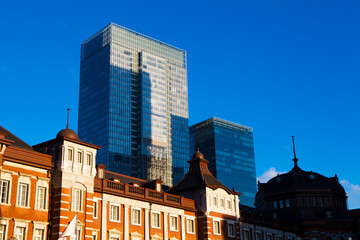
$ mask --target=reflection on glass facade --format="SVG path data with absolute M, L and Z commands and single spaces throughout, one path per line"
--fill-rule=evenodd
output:
M 205 158 L 210 162 L 208 165 L 211 172 L 218 180 L 226 186 L 231 189 L 235 186 L 235 190 L 241 193 L 240 199 L 240 203 L 246 205 L 254 207 L 254 202 L 256 191 L 256 178 L 254 152 L 253 136 L 253 132 L 252 128 L 233 123 L 228 121 L 213 117 L 213 118 L 207 120 L 194 125 L 190 127 L 190 149 L 192 154 L 196 146 L 203 153 Z
M 186 52 L 180 49 L 125 28 L 116 24 L 111 23 L 83 43 L 81 47 L 81 58 L 78 132 L 80 139 L 102 146 L 97 156 L 98 163 L 104 163 L 109 170 L 145 179 L 154 179 L 161 178 L 165 184 L 170 185 L 180 180 L 184 175 L 189 150 L 188 129 L 188 104 L 187 81 Z

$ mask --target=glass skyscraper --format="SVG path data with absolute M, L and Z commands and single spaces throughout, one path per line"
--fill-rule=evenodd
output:
M 256 191 L 256 177 L 254 151 L 253 136 L 253 130 L 251 128 L 214 117 L 207 120 L 191 126 L 189 131 L 190 139 L 190 149 L 192 154 L 195 148 L 198 147 L 200 151 L 210 163 L 208 164 L 210 172 L 222 183 L 229 188 L 235 187 L 235 191 L 242 193 L 240 197 L 240 203 L 249 206 L 254 207 L 254 203 Z
M 98 152 L 97 159 L 98 163 L 104 163 L 109 170 L 149 180 L 161 178 L 165 184 L 172 185 L 182 178 L 187 164 L 189 151 L 188 118 L 187 64 L 185 51 L 113 23 L 111 23 L 81 44 L 81 58 L 78 133 L 80 139 L 104 147 Z

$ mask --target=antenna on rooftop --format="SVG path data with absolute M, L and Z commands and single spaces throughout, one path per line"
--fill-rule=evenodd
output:
M 67 114 L 67 124 L 66 129 L 69 129 L 69 114 L 70 110 L 71 109 L 67 108 L 68 113 Z
M 292 136 L 293 150 L 294 156 L 293 160 L 294 162 L 294 168 L 297 168 L 298 167 L 297 163 L 298 159 L 296 157 L 295 145 L 294 140 L 294 136 Z

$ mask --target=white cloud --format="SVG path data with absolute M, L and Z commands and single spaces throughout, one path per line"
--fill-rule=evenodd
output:
M 272 167 L 267 170 L 261 175 L 257 177 L 257 180 L 261 182 L 261 183 L 265 183 L 266 182 L 277 175 L 280 174 L 287 173 L 284 171 L 278 171 L 274 168 L 276 167 Z
M 344 188 L 346 193 L 347 193 L 348 198 L 348 202 L 349 208 L 350 209 L 360 208 L 360 185 L 350 183 L 348 180 L 344 179 L 343 178 L 340 182 Z

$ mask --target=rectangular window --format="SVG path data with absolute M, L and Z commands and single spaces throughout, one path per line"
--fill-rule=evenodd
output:
M 224 208 L 225 207 L 224 198 L 220 198 L 220 207 Z
M 187 233 L 195 233 L 195 228 L 194 219 L 187 219 L 187 223 L 186 221 L 187 227 Z
M 37 192 L 37 198 L 36 207 L 39 209 L 46 209 L 46 188 L 44 187 L 38 187 Z
M 218 220 L 213 220 L 213 228 L 214 234 L 220 235 L 221 234 L 220 229 L 220 221 Z
M 160 214 L 155 212 L 152 212 L 151 215 L 151 223 L 153 228 L 160 228 Z
M 17 240 L 25 240 L 25 227 L 16 227 L 15 232 L 15 236 Z
M 82 191 L 79 189 L 73 189 L 72 204 L 72 210 L 75 211 L 81 211 L 82 209 Z
M 71 161 L 73 160 L 73 150 L 72 149 L 68 149 L 68 160 Z
M 217 206 L 217 197 L 215 196 L 213 196 L 212 200 L 213 198 L 213 206 Z
M 290 203 L 289 199 L 286 199 L 285 201 L 286 207 L 290 207 Z
M 91 154 L 87 154 L 87 158 L 86 156 L 87 161 L 87 165 L 91 166 L 92 164 L 91 158 Z
M 0 183 L 0 203 L 8 203 L 9 187 L 9 183 L 11 183 L 7 180 L 1 180 Z M 0 239 L 1 240 L 1 237 Z
M 77 152 L 77 157 L 78 163 L 82 163 L 82 152 Z
M 93 218 L 97 219 L 98 217 L 98 202 L 96 199 L 93 203 Z
M 141 211 L 140 209 L 136 209 L 132 208 L 131 213 L 131 224 L 136 225 L 141 225 Z
M 176 216 L 170 216 L 170 230 L 174 231 L 178 231 L 178 217 Z
M 33 240 L 44 240 L 44 229 L 35 229 Z
M 256 232 L 255 235 L 255 240 L 262 240 L 261 236 L 261 232 Z
M 244 240 L 250 240 L 250 234 L 249 230 L 244 230 Z
M 231 210 L 232 210 L 232 204 L 230 200 L 227 200 L 227 208 Z
M 28 193 L 29 185 L 25 183 L 20 183 L 19 186 L 17 200 L 17 205 L 22 206 L 28 206 Z
M 231 237 L 235 237 L 235 227 L 233 222 L 228 222 L 228 236 Z
M 76 236 L 74 236 L 70 237 L 70 240 L 81 240 L 81 230 L 76 230 Z
M 120 222 L 120 207 L 121 206 L 117 205 L 110 204 L 110 216 L 109 214 L 110 221 L 119 222 Z
M 6 239 L 5 236 L 6 225 L 0 224 L 0 240 L 5 240 Z
M 277 208 L 277 201 L 273 201 L 273 209 L 276 210 Z
M 279 206 L 280 208 L 284 208 L 283 200 L 279 200 Z

